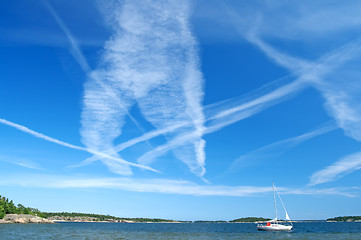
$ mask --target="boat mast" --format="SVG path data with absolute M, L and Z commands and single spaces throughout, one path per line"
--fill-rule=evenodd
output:
M 281 197 L 276 187 L 274 185 L 275 191 L 276 191 L 280 201 L 282 205 L 285 212 L 286 218 L 286 220 L 290 222 L 291 224 L 292 225 L 293 225 L 291 220 L 288 215 L 287 211 L 285 207 Z
M 273 191 L 274 199 L 275 213 L 276 218 L 275 219 L 277 224 L 277 209 L 276 205 L 275 190 L 275 186 L 273 182 Z

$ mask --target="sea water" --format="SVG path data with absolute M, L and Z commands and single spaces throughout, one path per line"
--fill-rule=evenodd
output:
M 69 223 L 47 224 L 0 224 L 0 240 L 15 239 L 34 239 L 38 240 L 45 239 L 78 239 L 91 240 L 99 239 L 103 240 L 124 239 L 191 239 L 245 239 L 256 240 L 265 239 L 276 240 L 280 239 L 285 240 L 316 240 L 320 239 L 335 240 L 348 240 L 361 239 L 361 222 L 350 222 L 346 223 L 328 222 L 299 222 L 294 224 L 294 230 L 290 232 L 269 232 L 257 231 L 256 224 L 252 223 Z

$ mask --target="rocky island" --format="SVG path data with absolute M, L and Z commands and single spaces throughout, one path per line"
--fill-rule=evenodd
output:
M 327 222 L 361 222 L 361 216 L 338 216 L 340 217 L 331 218 L 327 219 Z
M 56 223 L 52 220 L 51 220 L 36 216 L 27 214 L 6 214 L 3 219 L 0 219 L 0 223 Z

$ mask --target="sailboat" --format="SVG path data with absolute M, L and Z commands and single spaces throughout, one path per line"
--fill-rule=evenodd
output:
M 273 182 L 273 192 L 274 198 L 275 214 L 275 218 L 272 220 L 268 221 L 266 225 L 262 224 L 258 224 L 257 227 L 258 230 L 269 231 L 288 231 L 292 230 L 293 226 L 282 200 Z M 280 223 L 277 218 L 277 211 L 276 196 L 276 192 L 284 209 L 286 217 L 286 222 L 287 220 L 288 224 Z

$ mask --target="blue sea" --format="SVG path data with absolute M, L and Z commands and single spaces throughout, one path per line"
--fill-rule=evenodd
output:
M 34 239 L 38 240 L 45 239 L 84 239 L 88 240 L 99 239 L 103 240 L 118 239 L 187 239 L 191 240 L 196 239 L 247 239 L 254 240 L 263 239 L 276 240 L 280 239 L 285 240 L 292 239 L 301 240 L 316 240 L 320 239 L 335 240 L 348 240 L 361 239 L 361 222 L 340 223 L 326 222 L 302 222 L 298 223 L 294 223 L 294 231 L 290 232 L 269 232 L 257 231 L 256 224 L 250 223 L 70 223 L 48 224 L 0 224 L 0 240 L 15 239 Z

